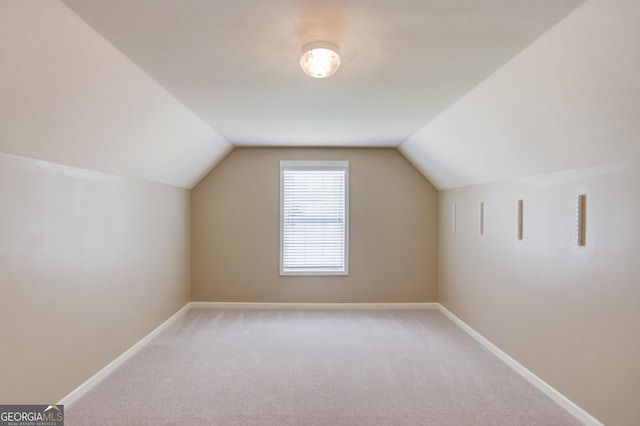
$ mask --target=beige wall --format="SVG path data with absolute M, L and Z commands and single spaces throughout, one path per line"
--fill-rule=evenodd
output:
M 134 344 L 184 305 L 189 300 L 189 192 L 182 189 L 85 171 L 0 153 L 0 383 L 0 399 L 1 403 L 55 403 Z
M 552 386 L 607 425 L 639 425 L 640 421 L 640 229 L 637 222 L 640 209 L 640 161 L 630 161 L 625 164 L 539 176 L 521 180 L 440 192 L 439 300 L 443 305 Z M 576 194 L 587 193 L 587 247 L 577 247 L 573 241 Z M 516 203 L 521 197 L 524 201 L 524 241 L 516 241 Z M 478 203 L 485 202 L 485 236 L 478 234 Z M 457 233 L 451 231 L 451 206 L 457 204 Z
M 394 149 L 239 148 L 233 151 L 202 181 L 192 190 L 192 300 L 197 301 L 288 302 L 434 302 L 436 298 L 437 206 L 437 193 L 427 180 Z M 279 277 L 279 160 L 349 160 L 350 167 L 350 275 L 345 277 Z

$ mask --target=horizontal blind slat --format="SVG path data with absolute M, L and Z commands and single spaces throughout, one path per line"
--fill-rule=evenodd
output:
M 345 271 L 345 226 L 346 168 L 333 170 L 308 170 L 301 167 L 283 168 L 283 200 L 282 204 L 283 214 L 283 271 Z

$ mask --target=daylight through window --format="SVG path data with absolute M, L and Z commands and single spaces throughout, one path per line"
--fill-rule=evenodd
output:
M 348 275 L 348 161 L 326 161 L 320 162 L 298 161 L 281 161 L 281 233 L 280 274 L 285 275 Z

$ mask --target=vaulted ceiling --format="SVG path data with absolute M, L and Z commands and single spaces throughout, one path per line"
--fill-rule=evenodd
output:
M 640 94 L 637 76 L 640 72 L 640 8 L 634 0 L 411 0 L 275 0 L 267 2 L 258 0 L 104 0 L 24 1 L 0 0 L 0 151 L 88 169 L 189 188 L 194 185 L 234 146 L 396 146 L 440 189 L 456 187 L 620 160 L 640 153 Z M 309 78 L 297 66 L 302 45 L 317 38 L 339 44 L 344 62 L 336 75 L 322 81 Z
M 585 4 L 413 135 L 399 148 L 439 188 L 461 187 L 571 169 L 614 164 L 632 164 L 627 160 L 640 159 L 640 5 L 637 0 L 591 0 Z

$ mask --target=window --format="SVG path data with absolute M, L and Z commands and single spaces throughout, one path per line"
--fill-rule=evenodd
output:
M 280 271 L 280 275 L 348 275 L 348 173 L 349 163 L 345 161 L 281 161 L 281 203 Z

